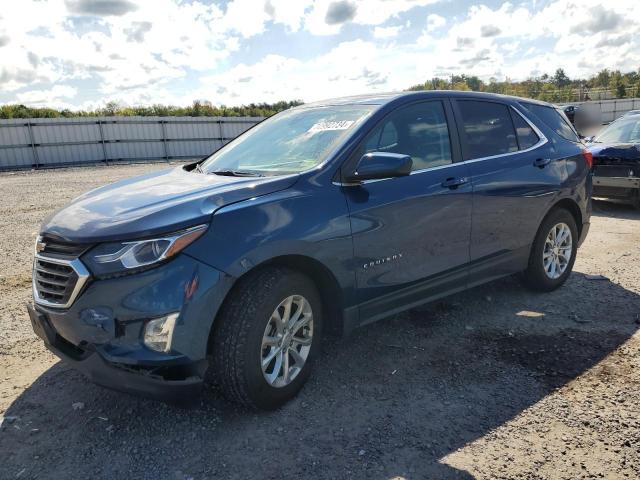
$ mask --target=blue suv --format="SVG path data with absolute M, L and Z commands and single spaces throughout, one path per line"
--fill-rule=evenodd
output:
M 33 272 L 34 305 L 28 308 L 33 328 L 53 352 L 86 374 L 94 383 L 172 401 L 194 397 L 209 373 L 228 398 L 254 408 L 273 409 L 294 396 L 305 383 L 324 334 L 345 334 L 376 320 L 507 275 L 520 272 L 527 286 L 547 292 L 561 286 L 570 274 L 578 248 L 590 227 L 591 157 L 564 116 L 555 106 L 531 100 L 480 93 L 435 91 L 352 97 L 296 107 L 269 118 L 200 162 L 120 181 L 84 194 L 43 222 L 37 242 Z

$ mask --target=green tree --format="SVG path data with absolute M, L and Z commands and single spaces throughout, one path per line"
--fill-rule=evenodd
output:
M 608 87 L 612 95 L 613 95 L 617 98 L 624 98 L 626 93 L 622 75 L 620 71 L 616 70 L 617 71 L 612 72 L 609 79 L 609 83 Z
M 556 87 L 561 88 L 565 87 L 569 85 L 570 85 L 571 81 L 562 68 L 558 68 L 552 78 L 552 82 L 554 83 Z

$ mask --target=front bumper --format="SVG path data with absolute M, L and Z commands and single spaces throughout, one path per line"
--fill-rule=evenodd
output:
M 206 368 L 206 362 L 200 362 L 190 365 L 174 365 L 180 369 L 173 369 L 167 366 L 156 370 L 149 368 L 132 369 L 122 364 L 112 363 L 105 359 L 100 351 L 96 349 L 89 349 L 85 350 L 70 343 L 64 339 L 53 329 L 46 316 L 29 305 L 28 310 L 34 332 L 43 339 L 46 347 L 65 362 L 82 373 L 90 380 L 99 385 L 121 391 L 173 403 L 182 403 L 196 397 L 201 389 Z M 165 372 L 179 372 L 190 373 L 181 379 L 175 380 L 162 375 Z
M 28 308 L 33 328 L 53 353 L 98 384 L 115 389 L 172 402 L 192 398 L 200 389 L 207 366 L 208 337 L 216 314 L 233 281 L 231 277 L 184 254 L 164 265 L 141 273 L 103 280 L 90 280 L 75 302 L 67 310 L 56 309 L 41 305 Z M 179 316 L 174 329 L 170 351 L 166 353 L 155 352 L 144 345 L 143 334 L 146 321 L 179 311 Z
M 624 189 L 640 189 L 640 177 L 617 177 L 597 176 L 593 176 L 593 182 L 594 190 L 599 187 L 623 188 Z

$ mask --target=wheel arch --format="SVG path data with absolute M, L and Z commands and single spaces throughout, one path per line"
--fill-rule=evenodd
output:
M 231 293 L 242 282 L 246 281 L 264 269 L 281 267 L 291 269 L 308 276 L 314 283 L 318 289 L 322 302 L 322 307 L 324 315 L 324 332 L 340 336 L 344 330 L 344 319 L 343 315 L 344 301 L 343 292 L 337 279 L 330 269 L 318 260 L 308 256 L 296 254 L 290 254 L 271 258 L 255 266 L 236 279 L 217 313 L 209 334 L 209 354 L 211 347 L 211 339 L 215 334 L 220 323 L 217 319 Z
M 318 289 L 323 303 L 322 307 L 324 314 L 324 325 L 325 331 L 334 334 L 341 334 L 343 330 L 343 319 L 344 297 L 342 289 L 337 279 L 328 267 L 318 260 L 308 256 L 292 254 L 275 257 L 264 262 L 255 268 L 283 267 L 288 268 L 304 274 L 311 278 Z
M 579 206 L 577 202 L 570 198 L 563 198 L 552 205 L 542 219 L 541 218 L 540 224 L 541 226 L 544 221 L 550 214 L 556 210 L 560 209 L 564 209 L 570 212 L 576 222 L 576 226 L 578 230 L 578 236 L 582 235 L 583 224 L 583 220 L 582 213 Z

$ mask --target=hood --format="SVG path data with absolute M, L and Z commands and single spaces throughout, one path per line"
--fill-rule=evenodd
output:
M 203 174 L 185 171 L 181 166 L 127 179 L 93 190 L 78 197 L 68 205 L 49 216 L 43 223 L 40 232 L 70 243 L 89 243 L 147 237 L 165 233 L 207 222 L 217 209 L 236 202 L 286 189 L 295 183 L 299 175 L 272 177 L 235 177 Z
M 595 143 L 588 146 L 594 158 L 594 165 L 636 165 L 640 166 L 640 144 L 603 144 Z

